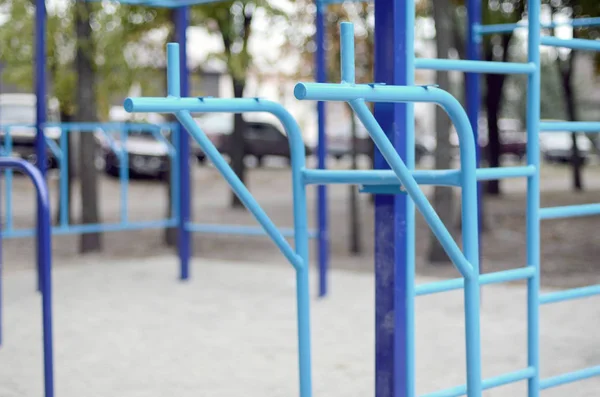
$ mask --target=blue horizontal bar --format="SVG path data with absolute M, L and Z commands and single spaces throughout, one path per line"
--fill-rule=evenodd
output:
M 163 220 L 136 222 L 107 224 L 96 224 L 76 225 L 60 226 L 52 228 L 52 234 L 57 235 L 84 234 L 90 233 L 107 232 L 148 229 L 155 229 L 172 227 L 176 227 L 177 223 L 176 219 L 171 219 L 169 220 Z M 33 229 L 7 229 L 2 231 L 2 238 L 15 238 L 34 237 L 35 233 Z
M 540 210 L 540 219 L 555 219 L 575 217 L 580 217 L 600 214 L 600 204 L 584 204 L 582 205 L 577 205 L 565 206 L 542 208 Z
M 307 184 L 349 184 L 372 185 L 399 185 L 399 181 L 395 173 L 390 170 L 324 170 L 308 169 L 304 171 L 304 182 Z M 460 170 L 416 170 L 411 173 L 416 181 L 422 185 L 432 185 L 455 186 L 459 185 Z M 508 178 L 527 177 L 535 174 L 535 166 L 530 165 L 526 166 L 485 168 L 476 169 L 476 176 L 477 180 L 491 180 Z
M 540 296 L 540 304 L 547 304 L 560 302 L 564 301 L 584 298 L 589 297 L 596 295 L 600 295 L 600 285 L 596 285 L 584 287 L 571 289 L 549 293 L 544 294 Z
M 529 266 L 528 267 L 485 274 L 480 276 L 479 281 L 480 285 L 494 284 L 512 281 L 526 279 L 534 276 L 535 270 L 533 267 Z M 415 289 L 415 295 L 419 296 L 432 294 L 450 291 L 460 289 L 464 287 L 464 278 L 458 278 L 456 279 L 446 280 L 418 285 Z
M 521 63 L 501 62 L 483 61 L 461 60 L 437 59 L 432 59 L 418 58 L 414 60 L 416 69 L 471 72 L 476 73 L 503 74 L 531 74 L 537 69 L 533 63 Z
M 267 234 L 262 227 L 253 226 L 235 225 L 211 224 L 206 224 L 188 223 L 186 227 L 188 231 L 197 233 L 216 234 L 234 235 L 253 236 L 267 236 Z M 293 228 L 282 228 L 278 230 L 285 237 L 294 237 L 294 232 Z M 318 233 L 314 230 L 309 230 L 309 238 L 316 238 Z
M 593 132 L 600 133 L 600 122 L 576 122 L 558 121 L 556 122 L 540 122 L 539 127 L 541 132 L 563 132 L 567 131 L 574 132 L 584 132 L 588 133 Z
M 161 8 L 174 8 L 191 6 L 196 5 L 222 2 L 225 0 L 115 0 L 122 4 Z M 85 0 L 91 2 L 99 2 L 103 0 Z
M 521 381 L 533 377 L 535 374 L 535 368 L 529 366 L 528 368 L 505 374 L 495 377 L 482 380 L 482 389 L 485 390 Z M 466 395 L 467 389 L 465 385 L 455 387 L 423 395 L 420 397 L 457 397 Z
M 540 380 L 540 390 L 543 390 L 555 387 L 574 382 L 586 379 L 596 376 L 600 376 L 600 366 L 596 366 L 556 376 Z
M 600 51 L 600 40 L 574 39 L 561 39 L 554 37 L 543 36 L 545 37 L 541 37 L 541 44 L 547 46 L 567 48 L 577 50 Z
M 514 31 L 515 29 L 528 28 L 528 23 L 510 23 L 508 24 L 480 25 L 474 25 L 474 32 L 478 34 L 485 34 L 506 33 Z M 571 26 L 575 28 L 589 27 L 600 26 L 600 17 L 595 17 L 591 18 L 577 18 L 567 21 L 558 21 L 550 23 L 545 23 L 541 24 L 541 28 L 545 29 L 554 28 L 562 26 Z

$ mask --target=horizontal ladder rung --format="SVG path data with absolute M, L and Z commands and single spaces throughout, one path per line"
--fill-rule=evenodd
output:
M 479 25 L 473 25 L 474 32 L 478 34 L 485 34 L 508 33 L 513 31 L 516 29 L 524 29 L 528 28 L 528 23 L 509 23 L 507 24 Z M 575 28 L 587 27 L 600 26 L 600 17 L 589 18 L 585 17 L 583 18 L 575 18 L 571 20 L 560 21 L 556 21 L 549 23 L 541 23 L 540 26 L 543 29 L 553 28 L 563 26 L 571 26 Z
M 540 210 L 540 219 L 556 219 L 576 217 L 580 217 L 600 214 L 600 204 L 584 204 L 582 205 L 575 205 L 554 207 L 542 208 Z
M 479 281 L 480 285 L 494 284 L 530 278 L 535 274 L 535 269 L 530 266 L 527 267 L 485 274 L 480 276 Z M 446 280 L 418 285 L 415 289 L 415 295 L 419 296 L 450 291 L 463 288 L 464 284 L 464 278 L 458 278 L 456 279 Z
M 554 37 L 549 37 L 545 36 L 541 38 L 541 44 L 547 46 L 567 48 L 577 50 L 600 51 L 600 40 L 574 39 L 561 39 Z
M 319 185 L 320 184 L 347 184 L 370 185 L 399 185 L 399 180 L 395 173 L 390 170 L 330 170 L 308 169 L 304 171 L 304 182 L 307 184 Z M 424 185 L 435 185 L 456 186 L 460 186 L 460 170 L 416 170 L 411 172 L 417 183 Z M 476 170 L 476 176 L 477 180 L 491 180 L 508 178 L 527 177 L 535 174 L 535 167 L 531 165 L 526 166 L 486 168 L 481 168 Z
M 462 60 L 439 59 L 417 58 L 415 61 L 415 68 L 418 69 L 432 70 L 455 71 L 495 74 L 532 74 L 536 69 L 534 63 L 520 63 L 502 62 L 484 61 Z
M 589 297 L 596 295 L 600 295 L 600 285 L 591 286 L 571 289 L 560 291 L 553 292 L 544 294 L 540 296 L 540 304 L 548 304 Z
M 216 224 L 205 224 L 187 223 L 186 228 L 188 231 L 196 233 L 217 234 L 221 234 L 245 236 L 267 236 L 267 234 L 261 226 L 251 226 Z M 285 237 L 294 237 L 295 233 L 293 228 L 279 228 L 280 233 Z M 318 233 L 314 230 L 309 230 L 309 238 L 315 238 Z
M 540 390 L 542 390 L 563 385 L 590 378 L 596 376 L 600 376 L 600 366 L 595 366 L 572 372 L 540 380 Z
M 535 375 L 535 370 L 532 366 L 528 368 L 487 379 L 482 380 L 482 389 L 485 390 L 498 387 L 512 383 L 514 383 L 531 378 Z M 460 386 L 423 395 L 420 397 L 457 397 L 465 395 L 467 391 L 466 385 Z
M 563 132 L 567 131 L 574 132 L 591 132 L 600 133 L 600 122 L 541 122 L 539 126 L 541 132 Z

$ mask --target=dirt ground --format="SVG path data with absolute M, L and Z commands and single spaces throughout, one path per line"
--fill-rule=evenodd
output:
M 600 264 L 596 261 L 600 253 L 597 233 L 598 217 L 563 219 L 542 222 L 542 282 L 544 286 L 571 287 L 600 283 Z M 503 181 L 504 197 L 490 198 L 485 203 L 487 231 L 483 238 L 482 261 L 483 273 L 518 267 L 525 265 L 525 179 Z M 373 208 L 366 195 L 360 195 L 362 253 L 356 256 L 349 253 L 349 211 L 347 186 L 330 186 L 329 190 L 331 253 L 332 267 L 371 272 L 373 267 Z M 231 210 L 228 205 L 230 198 L 226 184 L 212 167 L 202 166 L 194 169 L 193 218 L 195 222 L 208 223 L 255 225 L 252 217 L 245 210 Z M 194 255 L 208 258 L 269 263 L 281 263 L 282 256 L 267 237 L 258 237 L 194 234 Z M 289 170 L 282 166 L 272 165 L 263 169 L 251 169 L 248 174 L 249 188 L 278 227 L 292 226 L 292 202 Z M 569 167 L 545 166 L 542 172 L 542 206 L 600 202 L 600 166 L 586 167 L 585 176 L 586 192 L 574 194 L 570 189 Z M 109 259 L 148 258 L 174 251 L 163 243 L 163 230 L 144 230 L 105 233 L 103 240 L 104 252 L 92 255 Z M 166 189 L 160 182 L 139 180 L 131 183 L 129 190 L 129 216 L 131 220 L 151 220 L 164 218 L 166 204 Z M 429 229 L 421 216 L 417 214 L 417 272 L 422 275 L 441 277 L 459 277 L 452 266 L 428 264 L 426 260 L 430 239 Z M 28 228 L 33 226 L 35 212 L 31 186 L 25 178 L 17 177 L 14 183 L 14 222 L 16 228 Z M 2 246 L 4 268 L 9 271 L 33 265 L 35 251 L 32 238 L 4 240 Z M 101 211 L 104 222 L 115 222 L 119 219 L 120 193 L 117 179 L 103 178 L 101 182 Z M 77 251 L 78 236 L 55 236 L 53 242 L 54 266 L 75 265 L 82 260 Z M 309 187 L 310 225 L 315 225 L 315 187 Z M 57 178 L 50 176 L 53 202 L 56 207 Z M 74 213 L 78 213 L 80 205 L 76 196 L 73 201 Z M 312 256 L 316 258 L 316 245 L 312 243 Z

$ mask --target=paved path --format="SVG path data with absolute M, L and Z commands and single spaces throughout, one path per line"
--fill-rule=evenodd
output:
M 54 275 L 56 376 L 57 397 L 124 397 L 207 396 L 288 397 L 297 395 L 294 286 L 294 274 L 291 267 L 196 260 L 194 264 L 192 281 L 184 285 L 176 281 L 176 264 L 172 256 L 135 262 L 86 262 L 57 268 Z M 373 397 L 374 372 L 373 345 L 373 280 L 370 274 L 335 271 L 332 275 L 332 296 L 326 300 L 313 302 L 314 396 Z M 4 345 L 0 351 L 0 397 L 41 397 L 40 297 L 34 292 L 34 274 L 30 269 L 8 273 L 4 280 Z M 464 382 L 464 347 L 461 292 L 417 298 L 417 391 L 421 394 Z M 542 348 L 543 376 L 600 364 L 600 307 L 594 299 L 542 307 Z M 525 290 L 520 286 L 484 287 L 482 326 L 485 377 L 526 367 Z M 589 397 L 599 395 L 600 378 L 544 392 L 543 397 Z M 523 384 L 487 391 L 485 397 L 525 396 Z

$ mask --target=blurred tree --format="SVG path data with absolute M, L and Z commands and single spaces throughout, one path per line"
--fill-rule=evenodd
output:
M 201 6 L 193 9 L 191 21 L 193 25 L 201 25 L 207 27 L 209 32 L 218 33 L 221 37 L 224 49 L 223 54 L 214 54 L 222 59 L 225 63 L 232 80 L 232 85 L 234 97 L 239 98 L 243 96 L 247 81 L 248 74 L 252 65 L 252 58 L 248 45 L 251 36 L 253 17 L 258 12 L 263 12 L 268 15 L 275 16 L 284 16 L 283 12 L 270 4 L 267 0 L 239 1 L 235 0 Z M 245 151 L 244 142 L 244 133 L 246 126 L 243 114 L 234 114 L 234 128 L 232 136 L 233 144 L 231 148 L 231 164 L 234 171 L 247 186 L 246 179 L 244 156 Z M 243 205 L 237 196 L 232 193 L 231 206 L 240 209 Z
M 102 5 L 94 4 L 79 7 L 79 1 L 71 0 L 48 6 L 47 41 L 47 60 L 51 95 L 59 99 L 61 119 L 66 122 L 70 121 L 78 114 L 77 118 L 86 121 L 96 120 L 101 114 L 105 117 L 115 94 L 124 95 L 134 81 L 143 81 L 152 74 L 152 65 L 136 62 L 137 54 L 150 52 L 156 46 L 164 47 L 164 43 L 141 40 L 142 36 L 151 29 L 159 28 L 166 19 L 164 11 L 138 7 L 127 7 L 112 3 Z M 10 23 L 0 24 L 0 41 L 5 44 L 0 48 L 0 60 L 4 65 L 3 79 L 25 90 L 33 90 L 33 35 L 35 7 L 33 1 L 0 0 L 0 6 Z M 97 199 L 87 199 L 97 193 L 95 177 L 89 177 L 96 168 L 92 166 L 83 172 L 90 174 L 81 178 L 86 191 L 85 208 L 81 221 L 98 218 Z M 69 133 L 69 196 L 71 189 L 71 178 L 78 162 L 73 157 L 75 147 L 71 141 L 74 133 Z M 90 242 L 96 237 L 83 237 L 81 251 L 95 250 L 98 244 Z M 80 143 L 91 156 L 85 161 L 93 161 L 95 151 L 91 152 L 91 133 L 84 133 L 88 144 Z M 92 76 L 95 84 L 81 83 Z M 93 99 L 93 102 L 81 102 L 82 98 Z M 149 61 L 154 57 L 141 57 Z M 83 103 L 87 106 L 77 106 Z M 71 212 L 69 207 L 69 221 Z
M 432 0 L 431 4 L 436 32 L 436 42 L 437 58 L 447 59 L 450 55 L 450 51 L 454 48 L 453 37 L 452 15 L 455 7 L 451 0 Z M 451 169 L 452 149 L 450 143 L 450 121 L 444 109 L 438 105 L 435 116 L 436 136 L 435 169 Z M 452 187 L 442 186 L 436 186 L 434 190 L 433 205 L 443 222 L 449 230 L 453 231 L 456 217 L 454 193 Z M 450 263 L 449 258 L 436 236 L 431 232 L 428 258 L 431 263 Z M 450 77 L 448 71 L 437 71 L 437 83 L 441 89 L 450 91 Z

